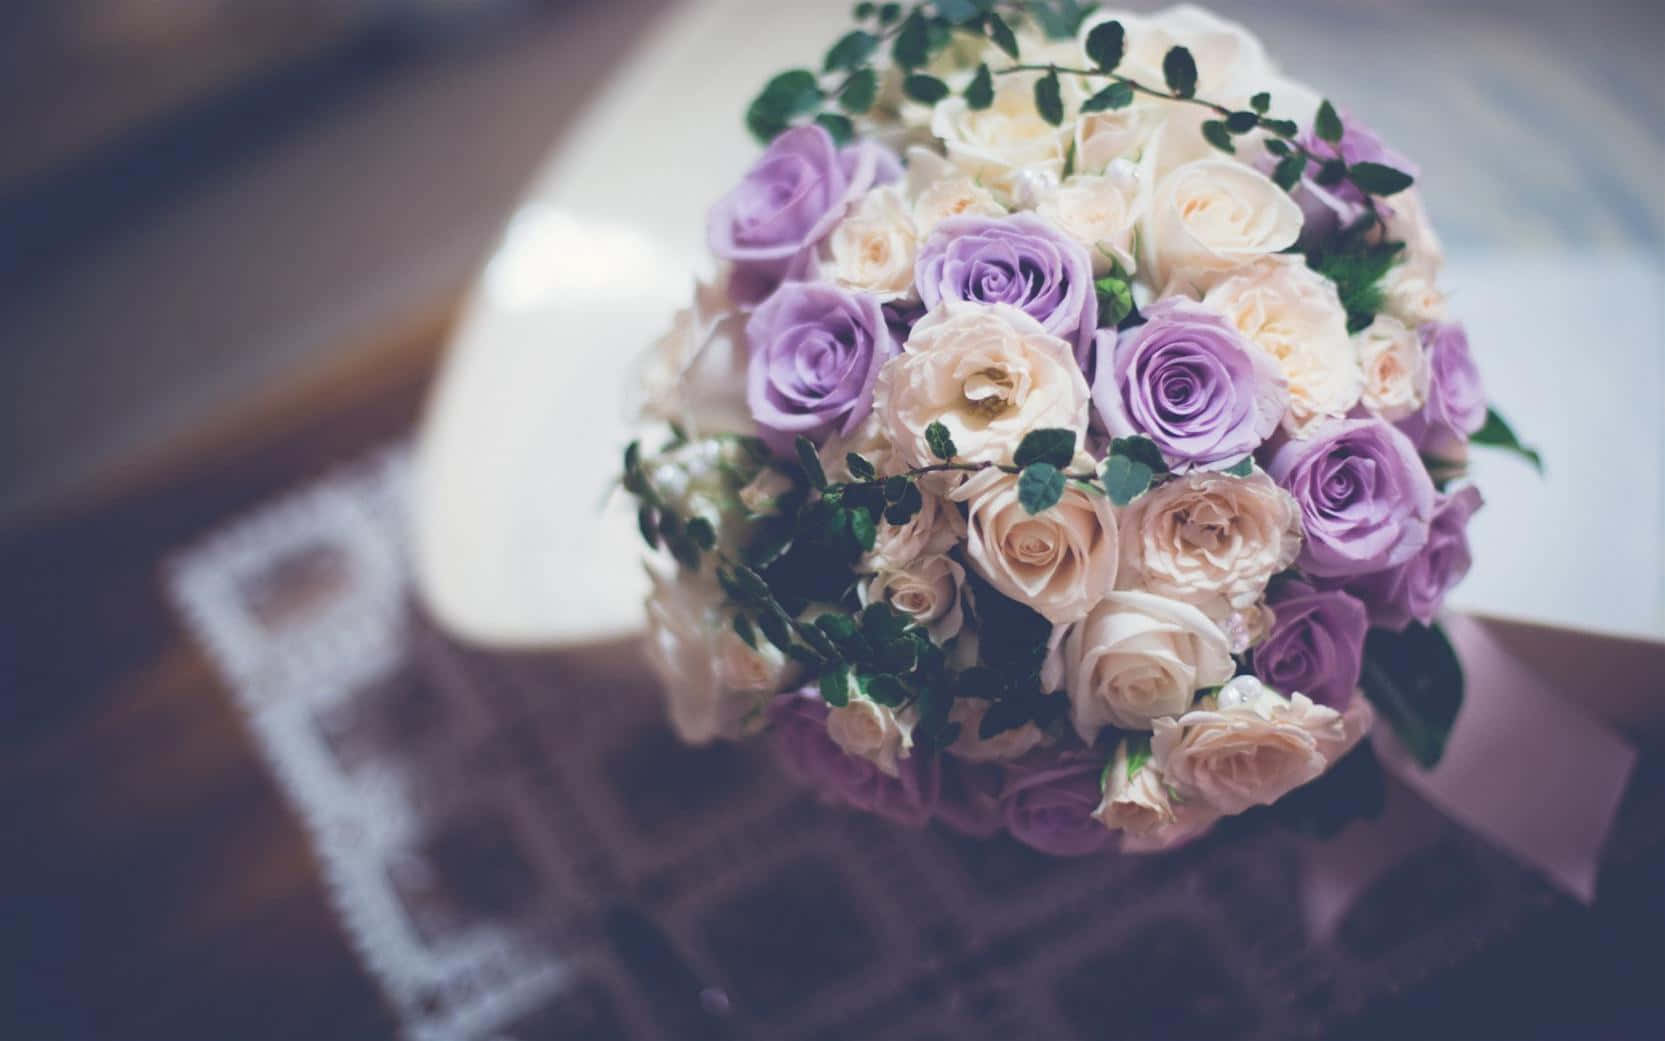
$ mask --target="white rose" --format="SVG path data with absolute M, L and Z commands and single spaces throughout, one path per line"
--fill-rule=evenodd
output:
M 1239 813 L 1253 805 L 1267 805 L 1322 774 L 1334 753 L 1347 742 L 1346 726 L 1340 714 L 1298 693 L 1287 699 L 1259 683 L 1235 683 L 1222 691 L 1217 704 L 1186 712 L 1182 717 L 1157 719 L 1152 740 L 1152 757 L 1167 779 L 1184 797 L 1199 799 L 1220 813 Z
M 1163 483 L 1135 500 L 1122 514 L 1120 527 L 1122 562 L 1119 586 L 1140 589 L 1196 606 L 1222 625 L 1232 614 L 1252 607 L 1261 597 L 1271 577 L 1292 564 L 1300 549 L 1302 526 L 1297 502 L 1258 468 L 1243 479 L 1216 472 L 1193 472 Z
M 663 687 L 673 728 L 684 741 L 703 744 L 717 738 L 738 738 L 759 729 L 769 696 L 792 685 L 797 665 L 748 648 L 734 636 L 738 649 L 728 646 L 725 639 L 734 635 L 719 607 L 722 595 L 712 582 L 682 573 L 667 577 L 649 570 L 653 587 L 647 605 L 647 658 Z
M 870 412 L 858 426 L 847 434 L 834 434 L 817 451 L 827 477 L 833 482 L 848 482 L 856 479 L 848 468 L 848 456 L 853 453 L 861 456 L 874 466 L 879 473 L 891 473 L 892 455 L 889 441 L 876 415 Z
M 1405 243 L 1401 263 L 1420 268 L 1428 274 L 1430 280 L 1440 272 L 1444 261 L 1443 247 L 1434 229 L 1419 190 L 1413 188 L 1392 196 L 1390 210 L 1384 214 L 1385 236 L 1388 240 Z
M 966 556 L 971 566 L 999 592 L 1035 610 L 1056 625 L 1081 619 L 1114 585 L 1117 567 L 1117 526 L 1112 508 L 1106 496 L 1068 483 L 1058 503 L 1033 516 L 1018 501 L 1018 476 L 992 468 L 977 473 L 955 490 L 952 498 L 968 504 Z
M 1092 815 L 1109 829 L 1143 837 L 1154 836 L 1171 827 L 1177 820 L 1175 809 L 1159 771 L 1147 761 L 1130 774 L 1128 741 L 1124 740 L 1118 744 L 1115 755 L 1104 774 L 1101 802 Z
M 1095 276 L 1105 276 L 1116 263 L 1128 274 L 1136 269 L 1132 251 L 1139 204 L 1137 180 L 1130 169 L 1119 169 L 1113 175 L 1072 177 L 1042 200 L 1036 210 L 1036 214 L 1065 234 L 1085 245 L 1092 259 Z
M 1075 171 L 1085 175 L 1099 174 L 1108 170 L 1116 160 L 1132 161 L 1141 157 L 1168 115 L 1168 104 L 1139 95 L 1133 104 L 1123 109 L 1084 113 L 1077 119 L 1074 131 L 1074 145 L 1076 152 Z
M 871 190 L 862 197 L 827 238 L 821 247 L 819 269 L 822 277 L 842 287 L 871 293 L 882 301 L 895 300 L 912 294 L 914 281 L 914 264 L 918 243 L 912 214 L 898 187 L 888 185 Z
M 1042 731 L 1032 722 L 1000 732 L 987 739 L 980 738 L 978 732 L 983 718 L 992 702 L 981 698 L 961 697 L 955 700 L 950 710 L 949 720 L 960 725 L 961 729 L 948 751 L 963 758 L 976 762 L 1009 761 L 1020 757 L 1039 745 L 1045 739 Z
M 1140 244 L 1146 274 L 1154 285 L 1170 292 L 1199 289 L 1225 273 L 1263 256 L 1278 253 L 1296 242 L 1302 226 L 1301 208 L 1268 178 L 1251 167 L 1226 159 L 1204 158 L 1182 164 L 1158 181 L 1140 227 Z
M 875 571 L 902 568 L 923 557 L 945 554 L 965 536 L 965 522 L 957 508 L 932 492 L 922 491 L 922 507 L 903 525 L 895 525 L 883 520 L 879 524 L 874 547 L 865 557 L 864 567 Z
M 917 235 L 923 241 L 941 221 L 958 216 L 1000 216 L 1006 212 L 989 191 L 958 168 L 934 152 L 916 148 L 908 152 L 907 180 L 909 197 L 913 200 L 912 215 Z
M 898 762 L 910 753 L 912 745 L 911 724 L 905 721 L 890 707 L 881 705 L 864 696 L 852 693 L 845 706 L 830 709 L 827 719 L 827 733 L 845 753 L 871 761 L 883 772 L 892 777 L 898 776 Z
M 1145 592 L 1119 591 L 1110 594 L 1071 633 L 1065 645 L 1071 720 L 1081 740 L 1091 744 L 1103 726 L 1114 725 L 1126 729 L 1149 729 L 1154 719 L 1186 712 L 1198 690 L 1229 680 L 1235 668 L 1226 637 L 1219 627 L 1193 605 Z
M 1346 315 L 1333 282 L 1307 267 L 1300 256 L 1268 256 L 1219 283 L 1203 297 L 1203 303 L 1222 313 L 1249 339 L 1279 362 L 1288 385 L 1290 404 L 1282 425 L 1292 436 L 1301 437 L 1325 419 L 1343 417 L 1357 402 L 1364 382 L 1357 355 L 1346 329 Z
M 1060 181 L 1073 136 L 1073 127 L 1068 119 L 1056 127 L 1039 116 L 1034 99 L 1034 84 L 1040 73 L 1020 73 L 996 78 L 993 103 L 983 110 L 973 110 L 958 93 L 937 103 L 932 114 L 931 130 L 942 142 L 949 159 L 976 182 L 992 190 L 1000 198 L 1017 201 L 1034 190 L 1035 184 Z M 1061 85 L 1067 111 L 1074 111 L 1079 92 L 1072 77 L 1065 77 Z
M 1410 327 L 1416 328 L 1425 323 L 1447 320 L 1449 314 L 1446 298 L 1437 285 L 1437 273 L 1431 265 L 1406 261 L 1392 266 L 1380 282 L 1385 312 Z
M 885 602 L 924 628 L 936 643 L 942 644 L 958 635 L 964 623 L 962 603 L 965 571 L 959 563 L 946 556 L 923 557 L 899 568 L 881 570 L 870 579 L 865 591 L 866 602 Z
M 1046 332 L 1036 320 L 1011 306 L 947 301 L 916 323 L 901 354 L 885 363 L 876 381 L 874 411 L 903 468 L 937 463 L 924 434 L 930 423 L 940 420 L 950 431 L 961 460 L 1006 462 L 1023 436 L 1033 429 L 1060 427 L 1083 432 L 1087 427 L 1089 391 L 1070 344 Z
M 701 282 L 696 287 L 694 304 L 675 315 L 672 327 L 637 360 L 638 379 L 631 382 L 641 396 L 634 409 L 639 419 L 678 423 L 692 436 L 756 432 L 746 401 L 746 377 L 749 354 L 745 335 L 746 315 L 730 306 L 726 285 Z
M 1429 363 L 1417 332 L 1387 314 L 1378 314 L 1369 327 L 1354 336 L 1364 379 L 1361 401 L 1372 412 L 1390 421 L 1402 419 L 1420 409 L 1426 400 L 1430 378 Z

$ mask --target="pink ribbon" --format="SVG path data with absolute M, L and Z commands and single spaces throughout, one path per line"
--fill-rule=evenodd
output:
M 1520 642 L 1507 639 L 1511 625 L 1455 614 L 1442 620 L 1466 672 L 1466 696 L 1439 765 L 1429 771 L 1416 764 L 1379 718 L 1373 746 L 1388 775 L 1386 806 L 1379 818 L 1354 824 L 1334 839 L 1311 846 L 1302 897 L 1311 935 L 1324 941 L 1331 937 L 1354 900 L 1387 871 L 1436 839 L 1453 822 L 1486 838 L 1583 903 L 1594 899 L 1601 852 L 1636 761 L 1637 751 L 1628 740 L 1580 707 L 1587 696 L 1575 677 L 1600 673 L 1613 683 L 1612 669 L 1582 668 L 1582 659 L 1602 657 L 1617 642 L 1647 670 L 1627 677 L 1632 689 L 1648 690 L 1663 673 L 1647 666 L 1665 666 L 1665 646 L 1633 643 L 1557 630 L 1556 661 L 1529 660 Z

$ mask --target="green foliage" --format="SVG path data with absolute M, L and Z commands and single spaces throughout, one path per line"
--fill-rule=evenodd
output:
M 903 91 L 909 97 L 924 104 L 933 105 L 950 94 L 948 86 L 942 80 L 930 75 L 916 73 L 906 76 L 903 82 Z
M 819 679 L 819 688 L 822 698 L 828 705 L 836 708 L 845 706 L 848 702 L 849 668 L 840 662 L 822 672 Z
M 1135 306 L 1130 283 L 1127 279 L 1113 274 L 1096 280 L 1094 284 L 1098 305 L 1098 320 L 1100 328 L 1114 328 L 1132 313 Z
M 1120 21 L 1110 20 L 1096 25 L 1089 33 L 1085 42 L 1085 49 L 1088 56 L 1099 70 L 1106 73 L 1113 72 L 1122 60 L 1125 50 L 1125 31 Z
M 795 439 L 794 446 L 798 461 L 810 485 L 817 489 L 826 489 L 828 482 L 815 445 L 807 437 L 799 436 Z
M 1066 478 L 1058 467 L 1046 462 L 1037 462 L 1024 467 L 1019 475 L 1018 486 L 1019 501 L 1024 510 L 1031 515 L 1038 514 L 1055 505 L 1061 497 L 1065 488 Z
M 757 649 L 757 639 L 755 628 L 744 613 L 736 613 L 733 618 L 732 623 L 733 630 L 742 641 L 750 648 Z
M 846 116 L 830 112 L 823 112 L 814 117 L 813 121 L 827 130 L 835 142 L 841 145 L 849 142 L 854 137 L 854 129 L 852 121 Z
M 1106 491 L 1113 504 L 1119 507 L 1126 506 L 1151 487 L 1158 475 L 1166 472 L 1167 468 L 1155 443 L 1139 435 L 1113 439 L 1109 456 L 1104 461 L 1101 472 Z
M 1319 139 L 1332 144 L 1340 143 L 1344 132 L 1342 123 L 1332 103 L 1326 99 L 1321 101 L 1316 113 L 1314 123 L 1314 132 Z
M 973 78 L 964 91 L 963 95 L 969 108 L 976 110 L 985 110 L 993 104 L 994 90 L 992 74 L 987 64 L 983 62 L 978 68 Z
M 1252 96 L 1250 100 L 1251 109 L 1256 113 L 1263 116 L 1270 108 L 1271 98 L 1270 94 L 1266 92 L 1259 92 Z
M 793 69 L 778 74 L 770 80 L 750 105 L 746 114 L 746 126 L 759 141 L 766 143 L 790 126 L 793 120 L 815 111 L 821 103 L 823 96 L 815 74 L 807 69 Z
M 860 30 L 853 30 L 842 37 L 831 47 L 825 56 L 823 67 L 824 71 L 853 70 L 863 65 L 872 54 L 878 43 L 877 38 L 867 32 Z
M 1066 428 L 1042 428 L 1028 432 L 1020 442 L 1014 454 L 1013 463 L 1019 467 L 1026 467 L 1033 463 L 1044 462 L 1061 469 L 1067 467 L 1075 457 L 1076 433 Z
M 1197 81 L 1197 70 L 1193 56 L 1187 48 L 1178 46 L 1170 49 L 1163 58 L 1163 71 L 1166 84 L 1171 92 L 1181 98 L 1191 98 L 1194 94 Z
M 1126 769 L 1127 780 L 1131 781 L 1148 762 L 1151 757 L 1151 750 L 1150 735 L 1143 733 L 1134 733 L 1125 739 L 1127 748 Z
M 1334 283 L 1348 318 L 1348 332 L 1357 332 L 1367 327 L 1382 307 L 1381 280 L 1399 257 L 1404 244 L 1393 242 L 1371 242 L 1362 233 L 1343 234 L 1335 247 L 1325 252 L 1312 252 L 1307 255 L 1307 264 Z
M 1544 471 L 1542 457 L 1537 450 L 1522 443 L 1508 422 L 1493 408 L 1488 408 L 1484 425 L 1471 436 L 1471 443 L 1493 447 L 1513 452 L 1523 458 L 1541 475 Z
M 1258 124 L 1259 118 L 1256 112 L 1244 110 L 1239 110 L 1231 113 L 1225 120 L 1225 126 L 1232 134 L 1243 134 L 1255 128 Z
M 1277 185 L 1286 191 L 1291 190 L 1299 183 L 1309 162 L 1305 154 L 1296 153 L 1287 155 L 1279 161 L 1274 170 L 1272 178 Z
M 872 480 L 876 475 L 877 471 L 871 462 L 855 452 L 849 452 L 846 456 L 846 465 L 852 476 L 859 480 Z
M 1235 147 L 1226 124 L 1219 120 L 1208 120 L 1203 122 L 1201 130 L 1203 137 L 1215 148 L 1229 154 L 1235 153 Z
M 1013 60 L 1017 60 L 1020 56 L 1019 44 L 1012 30 L 999 14 L 990 12 L 986 24 L 986 32 L 989 39 Z
M 928 61 L 930 39 L 928 22 L 921 9 L 916 8 L 904 20 L 892 46 L 892 58 L 898 67 L 909 70 L 923 66 Z
M 877 97 L 877 74 L 872 67 L 864 67 L 853 72 L 838 96 L 839 105 L 847 111 L 856 114 L 866 113 L 872 106 Z
M 1037 111 L 1044 120 L 1055 127 L 1063 122 L 1064 114 L 1059 77 L 1056 69 L 1051 69 L 1034 83 L 1034 98 Z
M 927 426 L 925 433 L 928 447 L 934 456 L 939 459 L 945 461 L 951 460 L 957 453 L 957 447 L 954 443 L 947 427 L 939 421 L 934 421 Z
M 1430 627 L 1413 622 L 1401 634 L 1373 628 L 1367 637 L 1361 688 L 1413 758 L 1426 769 L 1438 765 L 1464 697 L 1464 679 L 1460 663 L 1444 631 L 1438 625 Z
M 1405 190 L 1414 183 L 1413 177 L 1407 173 L 1386 165 L 1373 162 L 1359 162 L 1348 167 L 1347 174 L 1349 179 L 1362 191 L 1370 195 L 1389 196 Z
M 1247 477 L 1252 474 L 1254 467 L 1254 460 L 1252 455 L 1245 457 L 1222 472 L 1237 477 Z
M 1088 98 L 1081 106 L 1082 113 L 1090 113 L 1109 110 L 1117 110 L 1128 107 L 1134 100 L 1134 90 L 1127 81 L 1117 80 Z

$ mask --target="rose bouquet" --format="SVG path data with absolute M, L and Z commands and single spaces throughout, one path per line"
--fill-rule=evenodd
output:
M 626 450 L 624 475 L 651 555 L 650 648 L 677 731 L 690 742 L 764 734 L 824 796 L 912 824 L 934 819 L 973 835 L 1008 831 L 1048 853 L 1161 848 L 1200 834 L 1223 817 L 1282 802 L 1304 818 L 1367 811 L 1375 763 L 1360 740 L 1381 717 L 1420 762 L 1435 762 L 1461 696 L 1461 671 L 1434 618 L 1471 560 L 1464 527 L 1482 498 L 1463 478 L 1471 441 L 1526 450 L 1485 402 L 1466 338 L 1437 287 L 1442 253 L 1413 183 L 1417 170 L 1359 121 L 1275 70 L 1252 34 L 1191 6 L 1147 16 L 1091 12 L 1074 3 L 861 4 L 821 66 L 774 76 L 746 113 L 766 151 L 709 213 L 708 239 L 721 270 L 651 353 L 643 372 L 644 415 L 670 431 Z M 1284 798 L 1325 775 L 1348 783 L 1326 797 Z

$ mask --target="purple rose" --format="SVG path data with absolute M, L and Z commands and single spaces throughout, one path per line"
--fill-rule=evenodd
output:
M 1402 564 L 1416 554 L 1427 541 L 1435 494 L 1432 482 L 1409 438 L 1386 422 L 1373 418 L 1336 421 L 1323 425 L 1309 439 L 1290 439 L 1275 450 L 1266 468 L 1271 476 L 1295 498 L 1301 512 L 1305 538 L 1297 565 L 1310 575 L 1322 578 L 1348 578 Z
M 1453 493 L 1441 496 L 1435 511 L 1428 540 L 1420 552 L 1400 566 L 1366 576 L 1349 585 L 1349 589 L 1363 600 L 1369 610 L 1372 625 L 1402 631 L 1413 619 L 1425 625 L 1432 624 L 1447 594 L 1467 573 L 1472 562 L 1466 531 L 1469 518 L 1484 504 L 1479 489 L 1466 486 Z
M 1344 180 L 1329 186 L 1319 185 L 1315 179 L 1320 167 L 1312 163 L 1293 196 L 1304 215 L 1302 241 L 1306 244 L 1325 239 L 1357 220 L 1367 211 L 1365 196 L 1351 181 Z M 1297 140 L 1319 160 L 1340 158 L 1349 164 L 1367 162 L 1383 164 L 1416 177 L 1419 173 L 1418 167 L 1407 158 L 1389 148 L 1375 132 L 1349 115 L 1343 112 L 1343 136 L 1338 144 L 1325 141 L 1309 128 Z M 1377 208 L 1386 217 L 1393 213 L 1391 202 L 1378 200 Z
M 1253 453 L 1277 428 L 1288 401 L 1285 383 L 1275 359 L 1246 342 L 1238 330 L 1216 311 L 1179 296 L 1159 301 L 1146 311 L 1147 322 L 1117 335 L 1113 329 L 1098 332 L 1098 370 L 1092 387 L 1093 401 L 1108 430 L 1114 436 L 1138 434 L 1151 438 L 1174 471 L 1224 468 Z
M 1090 854 L 1109 847 L 1112 832 L 1091 815 L 1102 799 L 1100 781 L 1105 761 L 1083 755 L 1049 763 L 1043 767 L 1013 766 L 1008 774 L 1003 801 L 1006 826 L 1014 838 L 1047 854 L 1065 856 Z
M 746 328 L 750 354 L 747 377 L 747 403 L 765 441 L 778 453 L 790 453 L 795 437 L 802 435 L 819 444 L 832 435 L 851 432 L 871 412 L 873 385 L 884 362 L 899 351 L 875 297 L 819 283 L 787 283 L 752 314 Z
M 941 758 L 940 777 L 940 796 L 936 806 L 937 818 L 952 829 L 968 836 L 986 838 L 1001 830 L 1003 823 L 1001 795 L 1004 787 L 1004 770 L 998 764 L 970 762 L 948 754 Z
M 926 309 L 934 309 L 943 298 L 1013 305 L 1037 320 L 1047 331 L 1071 344 L 1084 371 L 1089 371 L 1097 311 L 1091 260 L 1084 247 L 1031 214 L 1017 214 L 1000 218 L 956 216 L 940 223 L 922 248 L 916 262 L 916 283 Z
M 769 707 L 770 739 L 782 768 L 826 799 L 883 816 L 900 824 L 917 827 L 927 823 L 939 796 L 938 762 L 935 756 L 913 755 L 899 762 L 899 777 L 891 778 L 868 760 L 846 754 L 826 732 L 827 705 L 816 695 L 806 691 L 777 696 Z
M 1285 581 L 1276 586 L 1268 601 L 1276 619 L 1264 640 L 1253 649 L 1251 658 L 1254 674 L 1270 686 L 1286 693 L 1301 692 L 1317 702 L 1342 712 L 1354 694 L 1360 676 L 1368 621 L 1365 605 L 1342 590 L 1319 590 L 1302 581 Z
M 714 255 L 733 262 L 729 291 L 738 304 L 751 305 L 760 302 L 785 280 L 801 277 L 807 272 L 814 245 L 833 229 L 852 199 L 873 186 L 880 175 L 897 173 L 893 156 L 887 166 L 881 162 L 885 152 L 876 145 L 852 146 L 840 153 L 828 132 L 815 124 L 790 129 L 777 137 L 736 186 L 713 206 L 708 216 L 708 242 Z
M 1460 458 L 1470 436 L 1485 423 L 1487 407 L 1478 369 L 1473 360 L 1464 328 L 1458 323 L 1433 322 L 1422 325 L 1418 332 L 1429 362 L 1430 378 L 1427 401 L 1422 409 L 1400 421 L 1399 426 L 1422 452 L 1440 458 Z

